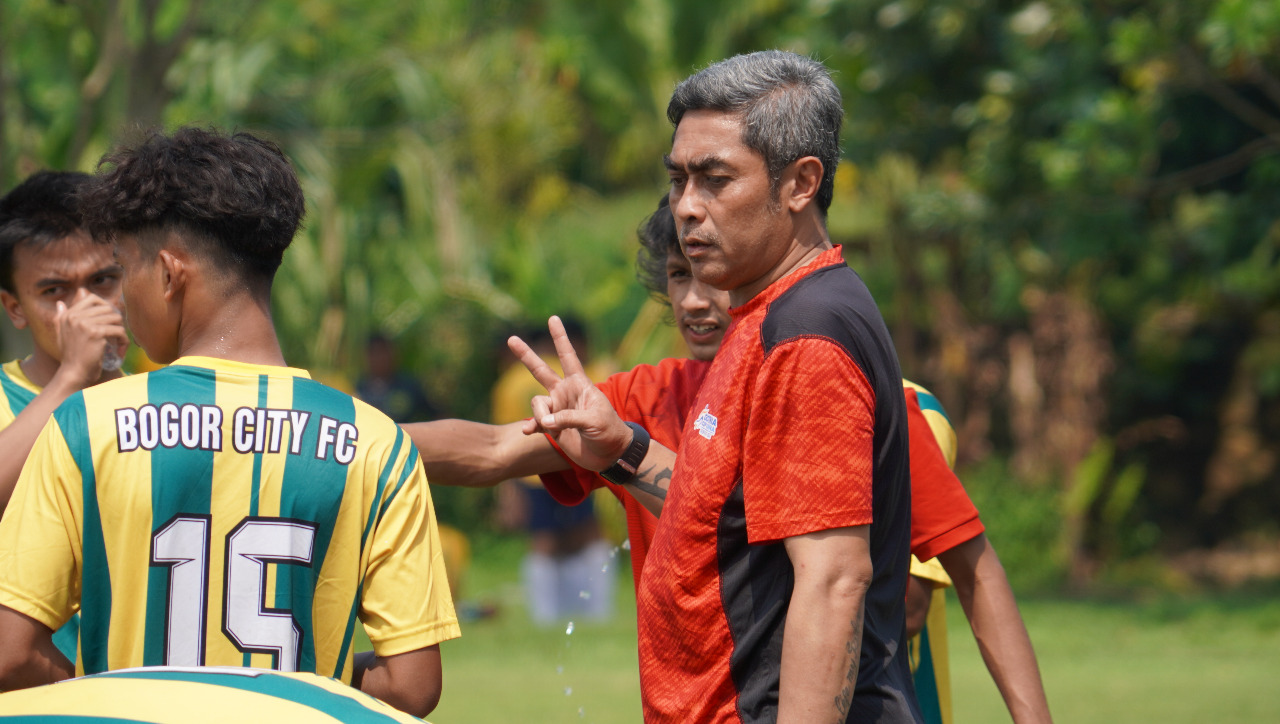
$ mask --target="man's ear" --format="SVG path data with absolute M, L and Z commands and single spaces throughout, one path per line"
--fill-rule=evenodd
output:
M 181 256 L 166 248 L 162 248 L 156 254 L 161 265 L 162 283 L 162 295 L 166 302 L 172 301 L 181 294 L 189 280 L 188 279 L 189 268 L 186 260 Z
M 20 302 L 15 295 L 6 290 L 0 290 L 0 305 L 3 305 L 5 311 L 15 328 L 20 330 L 25 328 L 28 324 L 25 314 Z
M 805 156 L 791 163 L 784 172 L 784 201 L 791 212 L 798 213 L 814 201 L 822 182 L 824 169 L 822 163 L 818 158 L 811 156 Z

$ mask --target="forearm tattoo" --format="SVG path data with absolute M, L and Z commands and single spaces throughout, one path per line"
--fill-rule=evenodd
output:
M 863 631 L 863 613 L 865 606 L 860 606 L 856 617 L 851 622 L 851 631 L 845 649 L 850 658 L 845 681 L 840 693 L 834 700 L 834 704 L 839 716 L 839 721 L 845 721 L 852 703 L 860 666 L 861 643 Z
M 655 472 L 656 466 L 640 470 L 633 481 L 628 484 L 643 492 L 647 493 L 661 500 L 665 500 L 668 490 L 657 485 L 665 479 L 669 484 L 672 477 L 672 469 L 664 468 Z M 651 483 L 642 481 L 650 478 L 654 481 Z

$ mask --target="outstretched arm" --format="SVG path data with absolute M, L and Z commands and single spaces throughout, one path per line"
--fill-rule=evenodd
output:
M 513 352 L 548 392 L 532 400 L 533 417 L 521 423 L 525 435 L 549 434 L 565 454 L 579 466 L 598 472 L 610 467 L 621 458 L 631 443 L 634 434 L 612 407 L 608 399 L 587 377 L 559 318 L 552 316 L 548 323 L 564 373 L 563 378 L 554 371 L 519 337 L 511 337 L 508 343 Z M 655 515 L 659 514 L 675 463 L 675 452 L 653 441 L 633 480 L 627 483 L 627 489 Z
M 979 535 L 939 555 L 939 560 L 951 578 L 984 660 L 1016 724 L 1039 724 L 1052 722 L 1034 650 L 1003 568 L 994 549 L 984 534 Z
M 569 469 L 569 465 L 544 435 L 527 435 L 522 432 L 523 422 L 495 425 L 456 419 L 448 419 L 401 425 L 416 446 L 425 468 L 429 482 L 434 485 L 481 487 L 492 486 L 504 480 Z

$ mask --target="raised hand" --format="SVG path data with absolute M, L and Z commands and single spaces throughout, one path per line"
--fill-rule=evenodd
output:
M 547 322 L 564 374 L 563 378 L 548 365 L 521 338 L 513 336 L 508 341 L 509 348 L 547 391 L 547 395 L 536 396 L 531 402 L 533 417 L 525 422 L 523 430 L 525 434 L 547 433 L 571 459 L 583 468 L 599 471 L 609 467 L 625 452 L 632 439 L 632 432 L 618 416 L 603 393 L 599 391 L 587 376 L 560 319 L 554 316 Z
M 127 348 L 127 336 L 122 315 L 116 307 L 99 296 L 87 293 L 80 296 L 69 306 L 59 300 L 56 317 L 61 364 L 57 373 L 79 389 L 96 383 L 103 375 L 105 357 L 109 362 L 113 357 L 117 360 L 123 356 Z

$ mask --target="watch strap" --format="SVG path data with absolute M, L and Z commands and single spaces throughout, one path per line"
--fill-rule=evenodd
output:
M 650 444 L 650 435 L 641 425 L 628 421 L 626 425 L 631 428 L 633 435 L 632 441 L 622 456 L 610 467 L 600 472 L 601 476 L 610 482 L 621 485 L 631 482 L 634 478 L 640 465 L 647 454 Z

